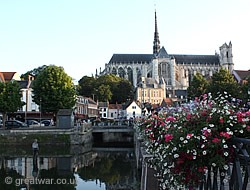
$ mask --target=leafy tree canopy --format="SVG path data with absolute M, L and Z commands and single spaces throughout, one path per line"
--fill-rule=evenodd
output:
M 188 98 L 191 99 L 195 99 L 195 97 L 199 97 L 203 94 L 205 93 L 208 82 L 203 77 L 200 73 L 197 73 L 193 78 L 190 85 L 187 90 Z
M 250 94 L 248 94 L 248 92 L 250 89 L 250 77 L 248 77 L 247 82 L 241 86 L 241 92 L 242 90 L 241 97 L 241 99 L 245 102 L 243 103 L 247 103 L 250 104 Z
M 15 112 L 25 104 L 21 101 L 22 95 L 20 87 L 20 85 L 15 81 L 11 82 L 6 82 L 4 83 L 0 82 L 0 111 L 3 115 L 3 124 L 5 128 L 5 123 L 6 113 L 9 112 Z
M 114 76 L 116 75 L 110 74 L 112 75 L 103 75 L 96 79 L 93 77 L 84 76 L 79 82 L 79 86 L 80 86 L 79 90 L 79 94 L 84 96 L 91 97 L 95 94 L 95 100 L 103 101 L 107 101 L 108 100 L 112 103 L 123 103 L 130 99 L 133 95 L 133 87 L 129 81 L 125 79 Z
M 41 105 L 42 112 L 50 112 L 57 113 L 59 109 L 70 109 L 75 105 L 76 99 L 75 97 L 76 95 L 73 82 L 72 83 L 72 78 L 65 73 L 63 68 L 62 67 L 58 67 L 54 65 L 50 65 L 52 66 L 49 66 L 42 72 L 38 75 L 37 76 L 34 82 L 33 89 L 34 94 L 33 98 L 35 103 L 39 105 Z
M 24 74 L 21 75 L 21 78 L 25 80 L 28 80 L 28 75 L 31 75 L 35 77 L 35 79 L 37 75 L 41 72 L 45 70 L 48 66 L 46 65 L 44 65 L 37 68 L 33 68 L 35 69 L 28 71 Z
M 240 93 L 239 86 L 239 85 L 235 80 L 233 76 L 234 75 L 231 75 L 229 71 L 223 68 L 221 68 L 219 72 L 215 73 L 212 77 L 212 80 L 210 84 L 209 84 L 207 88 L 207 92 L 211 92 L 214 97 L 215 97 L 220 93 L 224 93 L 224 91 L 225 91 L 232 95 L 232 97 L 236 97 L 235 98 L 239 97 L 239 91 Z
M 129 100 L 133 98 L 133 87 L 130 82 L 131 81 L 125 80 L 127 79 L 120 78 L 120 81 L 116 82 L 116 85 L 114 85 L 112 100 L 115 104 L 117 102 L 121 103 L 125 103 L 128 99 Z
M 101 86 L 100 86 L 96 89 L 96 93 L 99 99 L 97 100 L 102 101 L 110 101 L 112 96 L 112 93 L 110 89 L 110 86 L 108 85 L 101 84 Z
M 94 77 L 84 76 L 78 81 L 79 85 L 78 91 L 80 95 L 88 97 L 91 97 L 94 93 L 94 87 L 96 80 Z

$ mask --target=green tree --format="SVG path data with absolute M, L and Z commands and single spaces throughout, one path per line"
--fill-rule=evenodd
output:
M 112 97 L 112 93 L 109 86 L 107 85 L 102 84 L 102 85 L 97 88 L 96 91 L 97 99 L 100 101 L 110 101 Z
M 76 94 L 72 80 L 72 78 L 65 73 L 63 68 L 62 67 L 58 67 L 54 65 L 51 65 L 38 75 L 34 82 L 33 89 L 34 94 L 33 99 L 36 104 L 41 105 L 41 111 L 44 112 L 50 112 L 57 113 L 59 109 L 70 109 L 75 105 L 76 99 Z
M 121 78 L 120 79 L 114 86 L 114 88 L 112 94 L 113 94 L 111 102 L 114 103 L 118 102 L 119 103 L 124 103 L 133 98 L 133 88 L 132 84 L 128 80 Z
M 6 113 L 9 112 L 15 112 L 23 106 L 25 104 L 21 101 L 22 95 L 21 90 L 19 84 L 15 81 L 11 82 L 6 82 L 4 83 L 0 82 L 0 112 L 2 113 L 3 117 L 3 127 L 5 128 Z
M 219 72 L 215 73 L 212 77 L 212 81 L 211 82 L 208 86 L 207 88 L 207 92 L 211 92 L 214 97 L 221 93 L 227 92 L 232 95 L 232 97 L 238 98 L 239 96 L 240 90 L 239 85 L 235 80 L 234 78 L 227 69 L 221 68 Z
M 79 79 L 79 88 L 78 90 L 79 94 L 85 96 L 90 97 L 94 95 L 95 95 L 95 100 L 103 101 L 104 100 L 108 100 L 112 103 L 121 103 L 125 102 L 133 97 L 133 87 L 129 81 L 125 79 L 114 76 L 116 75 L 110 74 L 112 75 L 103 75 L 96 79 L 93 77 L 84 76 L 80 81 Z M 105 94 L 105 91 L 107 91 L 108 95 Z
M 241 98 L 242 99 L 244 103 L 246 103 L 250 102 L 250 94 L 249 96 L 248 92 L 250 89 L 250 77 L 248 77 L 247 80 L 247 82 L 241 86 L 241 91 L 242 91 L 240 99 Z
M 25 80 L 28 80 L 28 75 L 31 75 L 35 77 L 36 79 L 36 77 L 39 73 L 44 71 L 48 66 L 46 65 L 44 65 L 37 68 L 33 68 L 35 69 L 28 71 L 24 74 L 21 75 L 21 78 Z
M 84 76 L 78 81 L 79 85 L 78 93 L 83 96 L 88 97 L 92 97 L 92 96 L 94 93 L 96 79 L 94 77 Z
M 120 78 L 115 76 L 114 74 L 109 74 L 111 75 L 103 75 L 98 78 L 97 79 L 95 85 L 96 87 L 101 86 L 101 84 L 109 85 L 111 89 L 111 91 L 113 91 L 113 87 L 114 83 L 120 81 Z
M 197 73 L 193 78 L 190 85 L 187 90 L 188 98 L 191 99 L 195 99 L 195 97 L 199 97 L 203 94 L 205 93 L 208 82 L 203 77 L 200 73 Z

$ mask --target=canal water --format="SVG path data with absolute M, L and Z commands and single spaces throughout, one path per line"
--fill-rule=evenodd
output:
M 137 178 L 138 175 L 135 163 L 135 157 L 133 148 L 116 147 L 114 148 L 106 147 L 94 148 L 91 146 L 73 146 L 69 147 L 61 146 L 40 146 L 39 154 L 34 156 L 31 147 L 20 146 L 6 147 L 2 146 L 0 149 L 0 189 L 7 190 L 73 190 L 114 190 L 118 189 L 129 190 L 137 190 L 139 185 Z

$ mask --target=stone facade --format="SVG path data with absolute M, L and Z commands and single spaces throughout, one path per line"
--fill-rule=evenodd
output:
M 163 78 L 160 79 L 159 83 L 158 83 L 152 78 L 148 78 L 142 77 L 142 80 L 140 84 L 138 84 L 138 86 L 136 90 L 136 100 L 141 103 L 161 104 L 163 99 L 167 98 L 166 97 L 166 89 L 165 85 L 166 85 Z
M 105 70 L 99 74 L 114 74 L 117 76 L 130 80 L 134 87 L 137 87 L 140 82 L 142 81 L 142 77 L 149 78 L 153 78 L 157 83 L 162 77 L 166 85 L 166 90 L 177 90 L 175 89 L 183 90 L 187 89 L 194 75 L 198 72 L 202 74 L 206 78 L 210 77 L 222 67 L 229 69 L 232 72 L 234 68 L 232 50 L 232 43 L 227 44 L 223 44 L 220 48 L 220 54 L 215 53 L 215 55 L 194 55 L 172 54 L 168 54 L 165 48 L 160 46 L 159 36 L 157 28 L 156 12 L 155 15 L 155 31 L 153 44 L 153 54 L 113 54 L 112 58 L 110 59 L 109 63 L 105 64 Z

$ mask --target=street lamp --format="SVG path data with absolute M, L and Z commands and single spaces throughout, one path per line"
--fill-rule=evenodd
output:
M 41 117 L 42 113 L 41 106 L 41 101 L 42 101 L 40 97 L 40 128 L 41 126 Z

